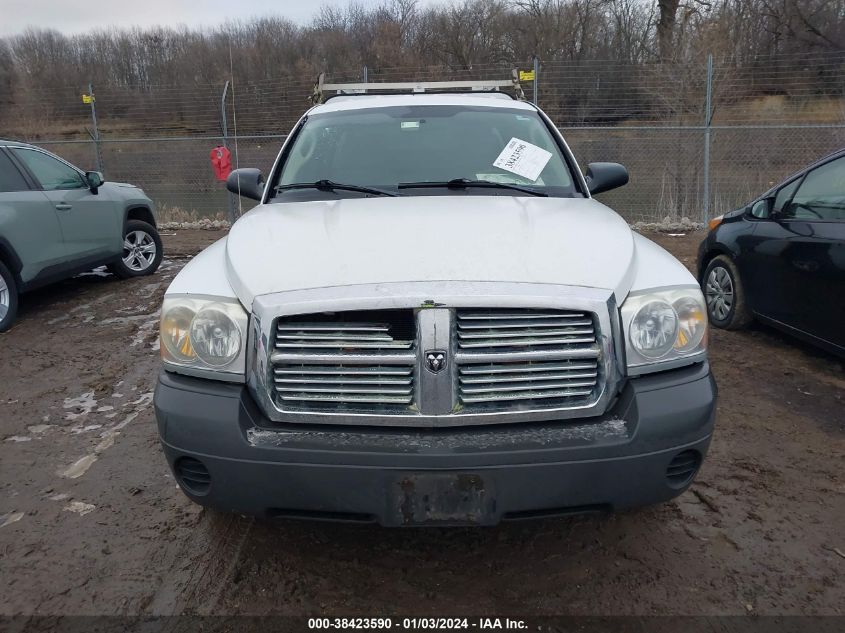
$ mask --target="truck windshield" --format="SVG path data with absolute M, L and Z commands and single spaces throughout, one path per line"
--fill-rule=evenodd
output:
M 317 114 L 309 117 L 286 152 L 280 175 L 272 185 L 271 196 L 292 195 L 325 196 L 329 190 L 335 195 L 366 195 L 366 192 L 314 187 L 309 189 L 307 185 L 324 181 L 362 188 L 372 188 L 396 192 L 401 195 L 471 194 L 524 196 L 533 195 L 569 196 L 575 193 L 572 175 L 558 145 L 540 116 L 534 111 L 514 108 L 441 105 L 422 105 L 355 109 Z

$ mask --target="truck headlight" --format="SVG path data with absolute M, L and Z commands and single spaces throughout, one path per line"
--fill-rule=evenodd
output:
M 706 356 L 707 315 L 703 296 L 698 287 L 683 287 L 664 290 L 653 290 L 630 295 L 621 308 L 622 322 L 625 334 L 628 373 L 633 375 L 662 370 L 701 360 Z
M 199 298 L 191 296 L 166 296 L 163 305 L 160 331 L 162 359 L 166 369 L 185 374 L 231 381 L 243 381 L 245 376 L 245 339 L 247 335 L 248 315 L 238 302 L 231 299 L 207 297 Z

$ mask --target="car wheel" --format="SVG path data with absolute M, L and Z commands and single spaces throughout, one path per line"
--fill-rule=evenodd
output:
M 732 260 L 724 255 L 719 255 L 710 261 L 705 271 L 703 279 L 703 289 L 710 321 L 716 327 L 733 330 L 746 326 L 753 318 L 748 307 L 744 291 L 738 270 Z
M 145 222 L 138 220 L 131 220 L 126 223 L 124 234 L 122 258 L 108 267 L 111 272 L 121 278 L 128 278 L 149 275 L 157 270 L 163 258 L 163 249 L 161 239 L 155 227 Z
M 7 267 L 0 261 L 0 332 L 5 332 L 10 328 L 16 317 L 18 304 L 18 299 L 17 288 L 14 277 Z

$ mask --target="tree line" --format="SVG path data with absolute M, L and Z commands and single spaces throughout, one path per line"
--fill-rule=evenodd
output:
M 53 30 L 31 29 L 0 41 L 0 111 L 0 122 L 9 120 L 13 107 L 34 94 L 42 101 L 65 85 L 76 89 L 89 83 L 139 92 L 157 87 L 219 84 L 233 76 L 241 85 L 315 76 L 319 71 L 338 72 L 366 65 L 375 76 L 400 68 L 444 69 L 470 72 L 481 65 L 513 63 L 537 56 L 544 62 L 588 63 L 603 60 L 641 66 L 682 63 L 703 58 L 710 51 L 720 62 L 742 67 L 768 68 L 784 56 L 813 58 L 814 54 L 845 51 L 845 0 L 465 0 L 424 7 L 415 0 L 385 0 L 380 6 L 368 7 L 353 3 L 343 8 L 323 6 L 307 24 L 297 24 L 281 15 L 226 23 L 214 28 L 161 27 L 100 30 L 69 36 Z
M 474 65 L 527 59 L 537 54 L 543 60 L 603 59 L 636 63 L 685 59 L 707 50 L 743 64 L 765 56 L 845 49 L 845 0 L 529 0 L 469 0 L 421 8 L 415 0 L 388 0 L 382 5 L 371 9 L 353 3 L 342 9 L 323 6 L 309 24 L 299 26 L 282 16 L 266 17 L 247 22 L 231 22 L 209 30 L 162 27 L 146 29 L 99 30 L 67 37 L 56 31 L 32 29 L 0 41 L 0 85 L 6 94 L 19 85 L 42 87 L 92 81 L 134 87 L 185 82 L 213 83 L 229 76 L 229 50 L 240 81 L 270 79 L 301 70 L 328 70 L 366 64 L 374 68 L 433 64 L 470 70 Z

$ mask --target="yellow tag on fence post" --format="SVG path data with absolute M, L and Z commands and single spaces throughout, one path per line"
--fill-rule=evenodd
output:
M 528 71 L 519 70 L 519 81 L 534 81 L 535 75 L 534 70 Z
M 82 102 L 85 104 L 90 104 L 95 101 L 94 96 L 92 95 L 86 94 L 82 94 Z

